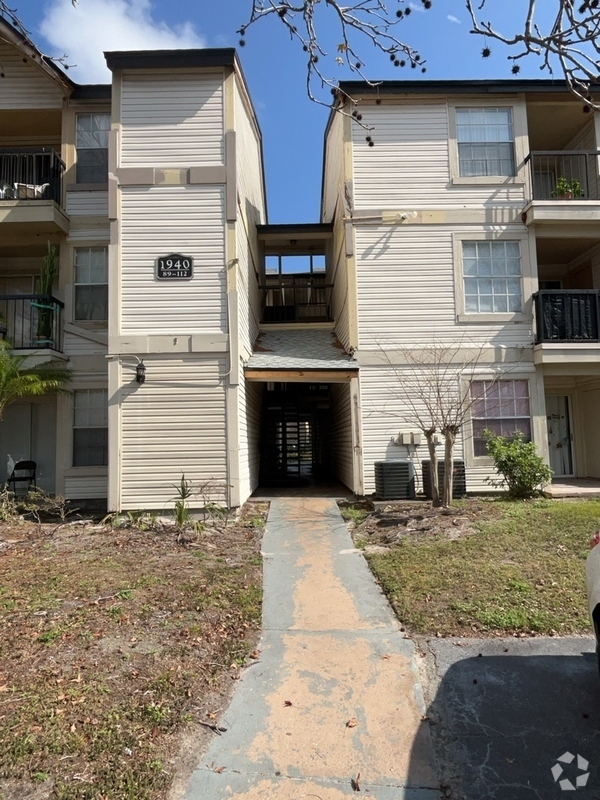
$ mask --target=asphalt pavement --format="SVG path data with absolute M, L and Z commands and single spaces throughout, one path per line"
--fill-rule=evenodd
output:
M 595 652 L 595 640 L 589 637 L 540 638 L 522 639 L 427 639 L 420 642 L 425 656 L 427 713 L 440 766 L 445 795 L 453 800 L 556 800 L 567 797 L 588 800 L 600 799 L 600 680 Z

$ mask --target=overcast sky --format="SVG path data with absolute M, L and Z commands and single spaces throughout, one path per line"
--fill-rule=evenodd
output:
M 75 10 L 70 0 L 14 0 L 13 4 L 35 41 L 47 55 L 68 55 L 69 74 L 77 83 L 111 82 L 102 53 L 107 50 L 238 46 L 237 28 L 247 19 L 251 4 L 249 0 L 80 0 Z M 329 112 L 307 100 L 305 89 L 304 53 L 291 44 L 280 24 L 274 20 L 260 24 L 249 31 L 240 54 L 263 134 L 270 222 L 317 222 L 319 213 L 323 133 Z M 418 70 L 395 69 L 387 57 L 377 55 L 369 44 L 362 48 L 368 76 L 373 79 L 511 78 L 506 53 L 496 44 L 492 58 L 484 61 L 480 55 L 483 39 L 468 34 L 470 26 L 463 0 L 434 0 L 432 10 L 425 12 L 419 0 L 403 4 L 415 9 L 399 31 L 427 60 L 427 74 L 421 75 Z M 488 0 L 486 7 L 499 28 L 508 32 L 511 20 L 525 6 L 523 0 Z M 521 77 L 546 77 L 535 64 L 523 65 Z M 323 33 L 327 51 L 333 54 L 337 40 L 330 28 Z M 348 77 L 333 63 L 329 69 L 332 76 Z M 543 0 L 546 7 L 553 6 L 552 0 Z

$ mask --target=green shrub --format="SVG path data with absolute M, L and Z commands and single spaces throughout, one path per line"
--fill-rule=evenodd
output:
M 525 441 L 522 433 L 516 432 L 514 438 L 510 439 L 496 435 L 487 429 L 484 433 L 487 445 L 487 449 L 493 460 L 496 471 L 502 477 L 502 481 L 489 481 L 495 485 L 506 485 L 510 497 L 523 499 L 532 497 L 538 494 L 542 486 L 551 480 L 553 472 L 544 462 L 541 456 L 537 454 L 535 443 Z

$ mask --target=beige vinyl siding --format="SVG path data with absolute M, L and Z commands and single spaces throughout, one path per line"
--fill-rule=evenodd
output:
M 258 486 L 259 482 L 260 450 L 260 426 L 261 404 L 263 385 L 258 383 L 248 382 L 240 380 L 238 396 L 239 400 L 240 439 L 239 458 L 240 484 L 240 502 L 244 503 Z
M 109 243 L 110 239 L 110 229 L 107 222 L 106 227 L 82 228 L 71 229 L 66 240 L 68 244 L 78 244 L 83 243 L 87 245 L 91 242 L 96 246 L 99 244 Z
M 253 231 L 253 225 L 264 222 L 264 202 L 261 177 L 262 163 L 259 138 L 241 94 L 240 78 L 236 75 L 235 103 L 234 107 L 236 139 L 238 191 L 242 204 L 242 211 Z
M 332 468 L 335 476 L 349 488 L 354 489 L 352 428 L 352 413 L 350 383 L 330 384 L 331 427 L 330 436 Z
M 24 54 L 12 46 L 4 42 L 0 42 L 0 60 L 1 70 L 5 75 L 1 78 L 0 103 L 0 109 L 46 109 L 62 107 L 62 93 L 52 82 L 50 78 L 43 75 L 41 71 L 28 60 L 24 62 Z
M 108 217 L 108 191 L 77 191 L 75 192 L 67 192 L 67 213 L 71 216 L 97 216 Z
M 399 385 L 402 371 L 376 367 L 361 367 L 360 375 L 362 422 L 364 479 L 364 492 L 368 494 L 375 491 L 374 463 L 378 461 L 395 460 L 410 461 L 414 464 L 417 491 L 422 490 L 421 461 L 430 457 L 425 443 L 417 447 L 397 445 L 397 440 L 400 432 L 418 432 L 418 428 L 411 420 L 412 411 L 407 405 Z M 454 459 L 463 459 L 462 441 L 459 435 L 454 451 Z M 472 486 L 472 472 L 467 470 L 468 490 L 473 491 L 481 490 L 479 475 L 477 485 Z M 414 405 L 424 412 L 418 398 L 414 398 Z M 410 382 L 415 380 L 415 370 L 410 370 Z M 443 459 L 443 446 L 438 448 L 438 457 Z M 458 370 L 452 375 L 452 380 L 458 381 Z M 489 470 L 485 470 L 485 475 L 490 474 Z
M 70 476 L 66 476 L 65 481 L 65 497 L 69 500 L 104 499 L 107 497 L 108 481 L 106 471 L 104 475 Z
M 334 216 L 338 199 L 344 197 L 344 165 L 343 118 L 341 114 L 336 114 L 332 120 L 326 143 L 324 184 L 322 216 L 322 222 L 331 222 Z
M 178 70 L 177 74 L 156 76 L 124 73 L 122 82 L 121 107 L 120 166 L 127 167 L 141 166 L 178 167 L 220 165 L 224 163 L 223 142 L 223 91 L 221 74 L 184 73 Z
M 169 334 L 226 331 L 224 209 L 224 191 L 222 186 L 156 186 L 152 187 L 126 187 L 122 189 L 121 216 L 121 333 Z M 157 281 L 154 276 L 156 257 L 178 252 L 194 258 L 194 278 L 189 281 Z
M 142 386 L 135 382 L 129 360 L 124 356 L 124 382 L 120 391 L 121 409 L 121 508 L 128 509 L 144 508 L 168 511 L 173 509 L 175 490 L 172 486 L 179 482 L 183 473 L 196 489 L 206 484 L 211 486 L 210 496 L 216 501 L 225 501 L 227 484 L 225 391 L 222 377 L 226 372 L 226 358 L 203 355 L 188 355 L 180 357 L 165 357 L 148 355 L 143 358 L 147 367 L 146 381 Z M 195 497 L 189 506 L 203 505 L 202 497 Z
M 64 338 L 64 354 L 68 356 L 91 355 L 105 355 L 107 351 L 107 345 L 103 345 L 86 337 L 85 335 L 79 335 L 65 331 Z M 98 330 L 97 333 L 107 332 Z
M 333 283 L 332 298 L 332 310 L 335 323 L 335 331 L 338 338 L 347 351 L 351 345 L 349 328 L 350 300 L 348 293 L 348 270 L 354 267 L 352 263 L 346 256 L 345 235 L 345 225 L 341 219 L 336 219 L 334 226 L 334 232 L 332 252 L 333 256 L 333 267 L 331 271 L 332 276 L 329 282 Z
M 445 102 L 436 103 L 361 106 L 362 124 L 374 129 L 369 132 L 353 123 L 354 205 L 356 213 L 362 209 L 406 209 L 472 205 L 478 207 L 488 204 L 524 203 L 524 190 L 522 186 L 480 185 L 474 184 L 452 185 L 450 171 L 448 110 Z M 372 148 L 366 140 L 366 135 L 371 135 L 375 143 Z
M 415 226 L 411 227 L 373 226 L 356 227 L 356 247 L 360 349 L 380 349 L 393 344 L 399 347 L 430 343 L 434 340 L 448 342 L 484 343 L 493 342 L 495 346 L 532 346 L 532 322 L 521 323 L 509 322 L 456 324 L 456 314 L 460 312 L 455 308 L 453 246 L 452 229 L 444 226 Z
M 239 332 L 241 343 L 245 351 L 244 358 L 248 358 L 252 351 L 252 346 L 258 335 L 260 316 L 260 292 L 249 240 L 242 220 L 238 220 L 236 228 L 238 261 L 237 268 L 237 280 L 239 319 Z

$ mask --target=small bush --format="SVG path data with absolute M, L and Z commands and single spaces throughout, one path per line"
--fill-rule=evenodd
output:
M 550 481 L 553 473 L 536 451 L 536 443 L 525 441 L 522 434 L 517 432 L 512 440 L 497 435 L 488 430 L 484 432 L 488 451 L 494 461 L 496 472 L 503 477 L 501 481 L 489 480 L 495 485 L 507 485 L 509 497 L 524 499 L 537 496 L 544 484 Z

